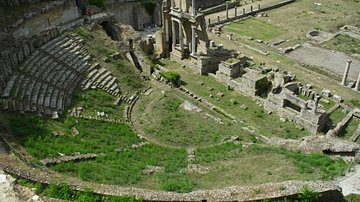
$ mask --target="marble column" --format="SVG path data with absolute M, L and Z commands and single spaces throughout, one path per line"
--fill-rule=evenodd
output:
M 192 43 L 191 54 L 194 55 L 196 54 L 196 37 L 195 39 L 196 27 L 194 26 L 192 26 Z
M 174 7 L 174 0 L 171 0 L 171 9 L 175 8 Z
M 252 13 L 253 11 L 253 6 L 250 6 L 250 9 Z
M 320 97 L 321 96 L 317 95 L 315 97 L 315 103 L 312 111 L 314 112 L 312 113 L 316 113 L 318 107 L 319 99 L 320 101 Z
M 228 19 L 228 3 L 226 1 L 226 19 Z
M 359 72 L 356 84 L 355 89 L 355 90 L 359 91 L 360 89 L 360 72 Z
M 173 49 L 175 47 L 176 43 L 176 39 L 175 26 L 175 22 L 176 21 L 172 20 L 172 41 Z
M 181 52 L 183 49 L 183 38 L 182 27 L 182 23 L 183 22 L 179 21 L 179 42 Z
M 260 10 L 260 4 L 258 4 L 258 10 Z
M 192 16 L 196 16 L 196 11 L 195 4 L 195 0 L 192 0 Z
M 235 6 L 234 8 L 235 18 L 237 15 L 237 6 Z
M 208 24 L 211 24 L 211 19 L 209 18 L 208 20 Z
M 165 19 L 165 32 L 166 42 L 169 42 L 169 30 L 168 19 Z
M 245 13 L 245 8 L 243 8 L 243 16 Z
M 346 85 L 346 81 L 348 74 L 350 66 L 350 64 L 353 62 L 350 60 L 348 60 L 347 63 L 344 74 L 341 84 L 344 86 Z
M 220 19 L 220 16 L 217 16 L 217 20 L 219 23 Z

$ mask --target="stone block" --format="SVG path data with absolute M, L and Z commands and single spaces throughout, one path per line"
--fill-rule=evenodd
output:
M 321 95 L 328 98 L 329 97 L 331 97 L 331 91 L 326 89 L 323 89 L 321 93 Z

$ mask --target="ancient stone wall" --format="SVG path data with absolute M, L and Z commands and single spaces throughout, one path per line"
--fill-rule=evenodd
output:
M 155 8 L 154 13 L 152 16 L 149 15 L 141 4 L 142 3 L 118 3 L 116 2 L 108 5 L 108 11 L 114 13 L 115 15 L 115 19 L 120 22 L 124 24 L 128 24 L 132 26 L 134 29 L 138 30 L 142 30 L 144 29 L 146 25 L 155 24 L 160 26 L 161 24 L 161 8 L 159 5 Z

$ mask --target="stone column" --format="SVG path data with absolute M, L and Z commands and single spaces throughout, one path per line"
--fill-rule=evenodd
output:
M 235 6 L 234 8 L 235 18 L 237 15 L 237 6 Z
M 192 0 L 192 16 L 196 16 L 195 2 L 195 0 Z
M 320 101 L 320 97 L 321 96 L 317 95 L 315 97 L 315 104 L 312 111 L 314 112 L 312 113 L 316 113 L 318 107 L 319 99 Z
M 226 19 L 228 19 L 228 3 L 226 1 Z
M 196 28 L 195 26 L 192 26 L 192 43 L 191 54 L 194 55 L 196 54 L 196 40 L 195 36 Z
M 165 19 L 165 32 L 166 42 L 169 42 L 169 30 L 168 19 Z
M 218 23 L 220 20 L 220 16 L 217 16 Z
M 253 12 L 253 6 L 250 7 L 251 12 Z
M 173 49 L 175 47 L 176 43 L 176 39 L 175 26 L 175 22 L 176 21 L 172 20 L 172 41 Z
M 245 13 L 245 8 L 243 8 L 243 16 Z
M 260 10 L 260 4 L 258 4 L 258 10 Z
M 359 91 L 360 89 L 360 72 L 359 72 L 356 84 L 355 89 L 355 90 Z
M 350 64 L 353 62 L 350 60 L 348 60 L 347 63 L 344 74 L 341 84 L 344 86 L 346 85 L 346 81 L 348 74 L 350 66 Z
M 179 0 L 179 10 L 182 11 L 182 2 L 183 1 Z
M 208 20 L 208 24 L 211 24 L 211 19 L 209 18 Z
M 183 42 L 182 27 L 182 23 L 183 22 L 179 21 L 179 42 L 181 52 L 183 49 Z
M 174 0 L 171 0 L 171 9 L 175 8 L 174 7 Z

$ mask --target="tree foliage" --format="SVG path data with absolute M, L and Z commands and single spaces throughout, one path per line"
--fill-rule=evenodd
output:
M 106 10 L 107 6 L 105 2 L 103 1 L 105 0 L 86 0 L 86 2 L 87 4 L 96 6 L 104 10 Z
M 176 86 L 177 86 L 179 82 L 181 77 L 179 73 L 172 71 L 166 71 L 168 72 L 160 73 L 161 75 L 162 76 L 168 81 L 175 85 Z
M 145 1 L 141 2 L 142 5 L 148 14 L 152 16 L 154 12 L 154 10 L 157 5 L 157 3 L 153 1 Z

